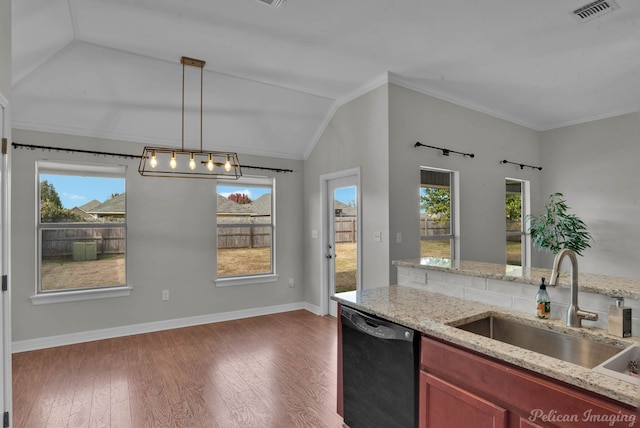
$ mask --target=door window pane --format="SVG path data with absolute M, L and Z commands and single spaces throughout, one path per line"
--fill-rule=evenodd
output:
M 357 287 L 357 190 L 355 186 L 336 188 L 334 194 L 334 220 L 335 242 L 335 292 L 355 291 Z
M 506 261 L 507 265 L 523 266 L 524 249 L 523 244 L 525 235 L 524 226 L 524 182 L 518 180 L 506 178 L 505 206 L 506 228 Z

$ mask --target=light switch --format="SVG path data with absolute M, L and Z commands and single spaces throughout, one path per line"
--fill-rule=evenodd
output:
M 396 235 L 396 243 L 401 243 L 402 241 L 402 233 L 400 232 L 399 231 Z
M 314 238 L 318 238 L 318 230 L 315 229 L 311 231 L 311 237 Z

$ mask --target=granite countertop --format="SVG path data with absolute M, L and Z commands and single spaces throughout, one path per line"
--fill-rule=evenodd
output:
M 521 322 L 555 330 L 578 336 L 588 336 L 592 339 L 624 347 L 640 342 L 633 338 L 624 339 L 611 336 L 605 331 L 591 327 L 575 328 L 566 327 L 565 323 L 558 319 L 540 320 L 530 314 L 408 287 L 393 285 L 388 287 L 335 294 L 332 299 L 347 306 L 352 307 L 468 349 L 596 393 L 635 407 L 640 406 L 640 386 L 598 373 L 586 368 L 455 328 L 455 326 L 491 315 L 516 319 Z
M 551 274 L 551 269 L 533 268 L 523 268 L 519 266 L 504 265 L 480 262 L 433 258 L 423 258 L 393 261 L 394 265 L 399 266 L 446 272 L 464 275 L 538 285 L 542 276 L 549 281 Z M 585 273 L 579 271 L 578 281 L 579 291 L 636 299 L 640 299 L 640 279 Z M 561 272 L 558 285 L 561 288 L 570 288 L 570 272 Z

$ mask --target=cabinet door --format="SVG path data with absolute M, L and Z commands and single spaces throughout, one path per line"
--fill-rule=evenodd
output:
M 507 411 L 492 403 L 469 392 L 421 370 L 420 375 L 419 408 L 419 428 L 466 428 L 470 427 L 479 428 L 507 428 Z
M 520 418 L 519 423 L 519 428 L 542 428 L 541 426 L 530 421 L 526 419 Z

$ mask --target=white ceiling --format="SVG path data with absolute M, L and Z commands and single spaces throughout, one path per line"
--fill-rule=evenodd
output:
M 166 145 L 179 145 L 181 136 L 181 56 L 206 60 L 204 83 L 204 148 L 298 159 L 306 158 L 337 106 L 387 80 L 538 130 L 544 130 L 640 110 L 640 1 L 616 0 L 620 8 L 588 22 L 578 22 L 569 12 L 589 2 L 585 0 L 442 0 L 289 0 L 282 8 L 273 8 L 253 0 L 13 0 L 12 7 L 13 94 L 12 123 L 14 127 Z M 199 69 L 186 69 L 186 145 L 198 144 L 199 108 Z

